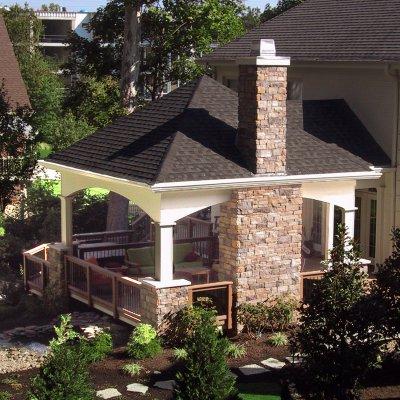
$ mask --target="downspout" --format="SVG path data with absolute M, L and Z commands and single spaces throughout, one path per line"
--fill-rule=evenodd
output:
M 385 70 L 386 74 L 390 77 L 395 81 L 396 90 L 395 101 L 395 113 L 394 117 L 395 121 L 394 126 L 394 136 L 395 134 L 394 143 L 395 149 L 393 153 L 392 167 L 396 168 L 393 178 L 393 190 L 394 194 L 393 199 L 393 214 L 392 227 L 394 228 L 396 225 L 396 208 L 397 186 L 397 180 L 398 152 L 400 128 L 400 73 L 399 66 L 394 67 L 388 64 Z

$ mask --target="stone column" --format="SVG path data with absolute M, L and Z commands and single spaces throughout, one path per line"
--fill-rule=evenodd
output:
M 191 283 L 185 280 L 176 280 L 168 285 L 164 285 L 160 282 L 149 279 L 143 280 L 140 293 L 141 297 L 141 312 L 142 322 L 150 324 L 159 330 L 162 331 L 167 323 L 167 316 L 174 313 L 188 304 L 188 288 Z
M 73 208 L 72 203 L 73 199 L 72 197 L 60 196 L 61 204 L 61 239 L 63 244 L 68 248 L 72 249 L 73 224 L 72 217 L 73 212 Z
M 220 275 L 226 279 L 233 280 L 238 305 L 247 302 L 257 302 L 266 300 L 272 296 L 287 293 L 299 297 L 300 286 L 299 277 L 301 265 L 302 209 L 302 199 L 299 185 L 292 185 L 237 189 L 233 191 L 231 200 L 223 204 L 221 208 L 220 229 Z
M 64 310 L 67 306 L 68 302 L 68 296 L 66 284 L 66 273 L 65 256 L 69 253 L 69 248 L 63 244 L 57 243 L 59 244 L 50 244 L 48 248 L 48 262 L 51 264 L 48 270 L 47 283 L 45 291 L 45 302 L 54 309 Z

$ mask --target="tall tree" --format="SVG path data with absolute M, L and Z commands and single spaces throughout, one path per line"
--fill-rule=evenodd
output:
M 0 213 L 4 212 L 6 207 L 17 193 L 20 188 L 29 180 L 33 173 L 36 162 L 36 146 L 38 137 L 29 124 L 29 120 L 32 112 L 26 107 L 20 107 L 12 108 L 9 101 L 8 96 L 3 86 L 0 86 Z
M 304 2 L 304 0 L 279 0 L 276 6 L 275 7 L 270 5 L 270 3 L 267 4 L 264 11 L 261 15 L 261 22 L 265 22 L 275 17 Z

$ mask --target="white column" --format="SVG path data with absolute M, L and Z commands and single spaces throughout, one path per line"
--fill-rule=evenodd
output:
M 329 255 L 329 251 L 333 248 L 334 236 L 334 204 L 330 203 L 326 203 L 326 238 L 325 242 L 326 246 L 325 253 L 325 259 L 327 259 Z
M 155 223 L 155 277 L 157 281 L 164 282 L 173 281 L 173 225 L 160 225 L 159 223 Z
M 61 204 L 61 240 L 63 244 L 69 248 L 72 248 L 73 225 L 72 216 L 72 210 L 73 212 L 72 203 L 73 198 L 71 197 L 60 196 Z
M 345 215 L 344 216 L 345 221 L 344 222 L 347 229 L 348 236 L 352 239 L 354 238 L 354 230 L 355 218 L 355 214 L 357 210 L 357 208 L 352 208 L 348 209 L 345 209 L 344 212 Z

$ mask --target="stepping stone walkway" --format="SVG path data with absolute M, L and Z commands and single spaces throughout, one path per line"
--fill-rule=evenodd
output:
M 41 355 L 46 355 L 49 350 L 49 346 L 47 346 L 37 342 L 32 342 L 24 346 L 26 348 L 31 351 L 32 351 Z
M 146 394 L 149 388 L 149 387 L 139 383 L 133 383 L 126 386 L 128 392 L 134 392 L 144 394 Z
M 123 395 L 116 389 L 114 388 L 106 388 L 108 389 L 101 390 L 96 392 L 97 397 L 104 399 L 110 399 L 118 397 Z
M 268 372 L 268 369 L 265 368 L 256 364 L 250 364 L 238 368 L 243 375 L 247 376 L 256 375 L 262 374 Z
M 298 364 L 302 362 L 302 358 L 301 355 L 297 354 L 295 354 L 293 358 L 293 356 L 286 357 L 285 359 L 286 359 L 288 363 L 293 364 Z
M 261 361 L 261 364 L 267 367 L 272 369 L 279 370 L 283 368 L 286 364 L 285 363 L 273 358 L 268 358 L 268 359 Z
M 154 387 L 165 390 L 171 390 L 171 392 L 174 388 L 176 383 L 175 380 L 168 380 L 164 381 L 157 381 L 154 385 Z

